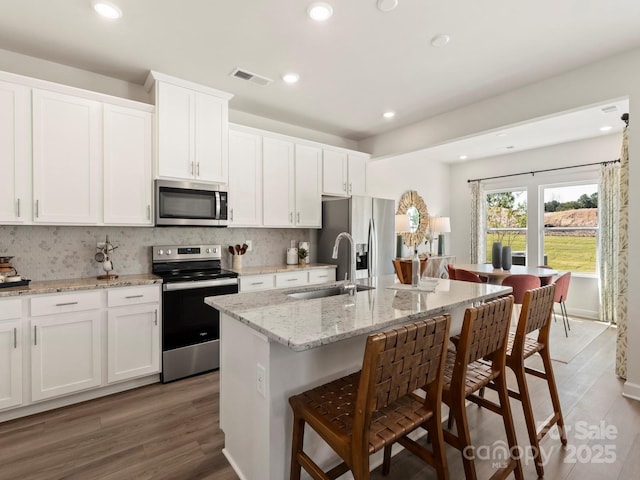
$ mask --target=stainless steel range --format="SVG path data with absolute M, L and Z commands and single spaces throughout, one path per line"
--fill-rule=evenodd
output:
M 219 368 L 219 312 L 204 303 L 204 298 L 210 296 L 238 293 L 238 281 L 236 273 L 221 269 L 221 245 L 207 245 L 175 246 L 153 246 L 152 267 L 153 273 L 163 278 L 162 349 L 162 370 L 161 379 L 164 383 Z

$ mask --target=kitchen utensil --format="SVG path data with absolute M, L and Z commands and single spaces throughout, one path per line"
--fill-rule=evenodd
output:
M 228 248 L 229 252 L 233 255 L 235 255 L 235 251 L 233 246 L 229 246 Z
M 240 254 L 241 248 L 239 244 L 236 244 L 235 247 L 236 253 L 239 254 Z
M 12 256 L 0 256 L 0 264 L 10 263 L 11 261 L 14 257 Z
M 248 249 L 248 245 L 247 244 L 243 244 L 241 248 L 241 254 L 244 255 Z

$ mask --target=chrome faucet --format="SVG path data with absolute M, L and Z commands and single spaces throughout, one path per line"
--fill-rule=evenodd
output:
M 336 238 L 333 249 L 332 258 L 337 260 L 338 256 L 338 247 L 342 238 L 347 238 L 350 245 L 350 272 L 348 281 L 345 283 L 344 288 L 351 296 L 355 296 L 356 290 L 355 280 L 356 274 L 356 253 L 355 244 L 352 236 L 346 232 L 341 232 Z

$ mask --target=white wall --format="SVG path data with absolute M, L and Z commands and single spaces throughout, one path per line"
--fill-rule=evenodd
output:
M 396 200 L 396 209 L 401 196 L 408 190 L 416 190 L 423 199 L 431 216 L 448 216 L 450 211 L 449 204 L 449 165 L 438 162 L 427 162 L 418 151 L 417 153 L 368 162 L 367 177 L 368 191 L 371 196 L 392 199 Z M 445 245 L 445 254 L 451 250 L 446 238 Z M 419 248 L 420 252 L 426 251 L 426 244 Z M 409 251 L 405 248 L 402 256 L 408 256 Z M 433 248 L 436 249 L 437 239 L 433 244 Z
M 633 119 L 633 112 L 640 112 L 640 49 L 635 49 L 568 72 L 445 114 L 434 117 L 387 134 L 360 142 L 360 148 L 371 153 L 375 157 L 414 151 L 455 139 L 545 116 L 625 97 L 630 98 L 631 123 Z M 630 347 L 627 353 L 628 372 L 624 390 L 625 395 L 640 399 L 640 349 L 631 347 L 640 344 L 640 296 L 633 294 L 640 291 L 640 270 L 629 268 L 628 303 L 629 318 L 627 343 Z M 632 259 L 635 252 L 640 251 L 640 217 L 636 213 L 640 206 L 640 162 L 634 160 L 634 155 L 640 155 L 640 135 L 633 133 L 633 122 L 629 134 L 629 183 L 630 187 L 629 250 Z

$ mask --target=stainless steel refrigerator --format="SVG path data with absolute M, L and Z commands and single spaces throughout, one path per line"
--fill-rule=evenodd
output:
M 349 269 L 350 254 L 349 249 L 349 242 L 343 240 L 340 245 L 338 259 L 331 259 L 334 242 L 339 233 L 345 231 L 352 235 L 356 248 L 356 278 L 362 278 L 395 273 L 392 260 L 395 256 L 395 201 L 391 200 L 367 197 L 354 196 L 346 199 L 323 199 L 322 226 L 318 240 L 318 253 L 317 257 L 319 262 L 337 265 L 336 280 L 343 280 Z

